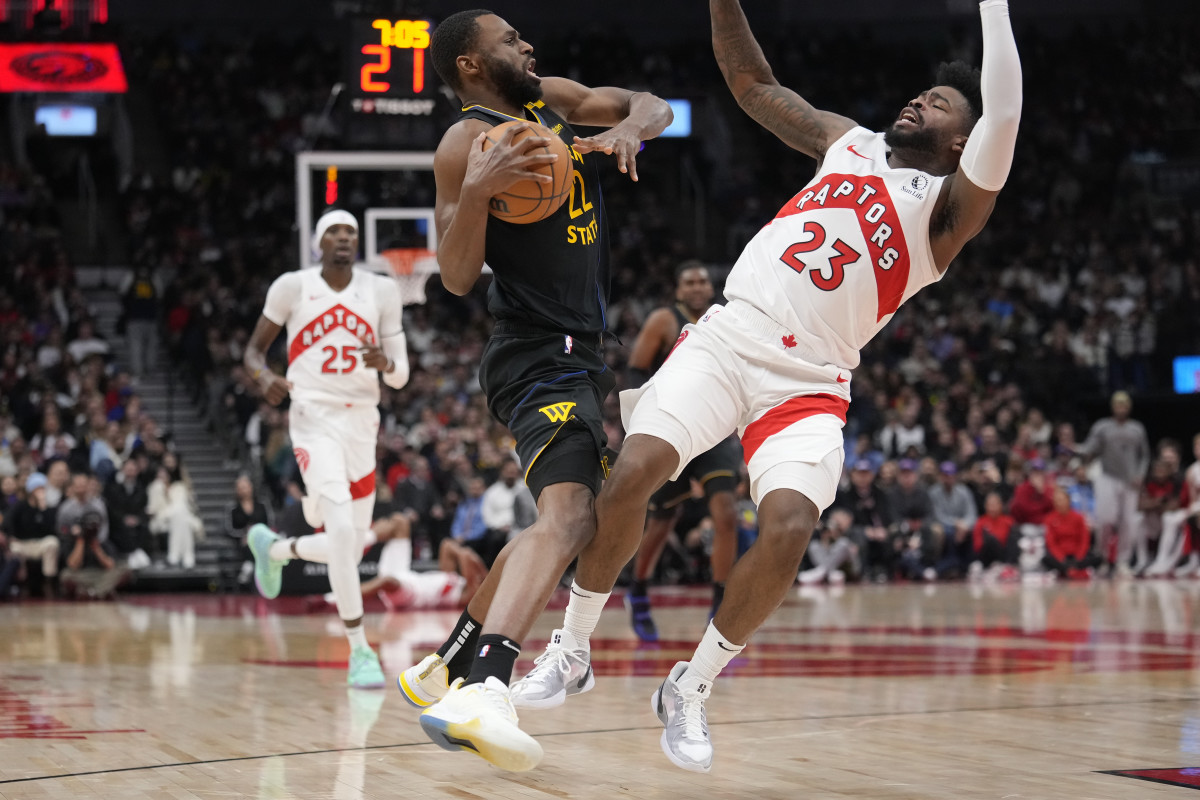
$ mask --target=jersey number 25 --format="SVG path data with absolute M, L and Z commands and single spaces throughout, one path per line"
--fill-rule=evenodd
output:
M 344 345 L 340 348 L 331 345 L 322 348 L 322 352 L 328 355 L 322 366 L 322 373 L 342 374 L 351 372 L 358 365 L 358 359 L 355 353 L 356 345 Z M 341 367 L 334 363 L 339 360 L 340 355 Z

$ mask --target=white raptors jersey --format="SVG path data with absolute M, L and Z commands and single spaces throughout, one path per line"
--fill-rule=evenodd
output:
M 321 276 L 320 266 L 284 274 L 275 280 L 268 291 L 263 315 L 273 323 L 286 327 L 288 350 L 287 378 L 293 385 L 292 400 L 345 404 L 379 404 L 379 371 L 364 366 L 358 349 L 363 343 L 378 345 L 382 338 L 396 335 L 402 330 L 400 294 L 395 280 L 354 267 L 350 283 L 340 292 L 333 290 Z
M 838 139 L 829 149 L 815 177 L 747 245 L 727 279 L 725 296 L 751 304 L 803 339 L 803 347 L 828 363 L 849 369 L 859 365 L 859 350 L 884 326 L 900 305 L 924 286 L 939 279 L 929 246 L 928 221 L 944 179 L 913 169 L 892 169 L 887 162 L 884 135 L 857 126 Z

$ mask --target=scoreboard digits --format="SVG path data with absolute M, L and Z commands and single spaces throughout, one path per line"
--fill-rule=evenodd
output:
M 421 19 L 358 18 L 350 22 L 351 33 L 346 51 L 348 57 L 347 82 L 352 88 L 352 109 L 366 113 L 392 113 L 426 115 L 431 113 L 437 95 L 427 54 L 433 29 L 432 21 Z
M 392 49 L 410 49 L 412 53 L 412 73 L 411 86 L 412 94 L 419 95 L 425 90 L 425 51 L 430 45 L 430 23 L 425 20 L 398 20 L 374 19 L 370 25 L 379 31 L 379 43 L 362 45 L 360 52 L 365 56 L 374 57 L 376 61 L 364 63 L 360 69 L 359 88 L 364 93 L 385 93 L 391 91 L 391 81 L 383 80 L 377 76 L 388 76 L 392 69 Z

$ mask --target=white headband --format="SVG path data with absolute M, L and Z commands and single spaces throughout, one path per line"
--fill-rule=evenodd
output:
M 312 242 L 312 255 L 315 260 L 320 260 L 320 243 L 324 235 L 330 227 L 341 224 L 348 225 L 358 231 L 358 224 L 356 218 L 350 212 L 343 210 L 334 210 L 324 214 L 317 222 Z

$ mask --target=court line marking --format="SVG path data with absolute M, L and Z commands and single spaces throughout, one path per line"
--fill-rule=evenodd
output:
M 794 722 L 848 719 L 901 717 L 940 714 L 1014 711 L 1105 706 L 1125 706 L 1143 704 L 1189 702 L 1200 701 L 1200 696 L 1118 701 L 1107 700 L 1090 702 L 939 709 L 912 711 L 884 712 L 738 720 L 710 724 L 711 728 L 777 722 Z M 0 786 L 11 784 L 170 768 L 194 767 L 203 765 L 321 754 L 376 751 L 428 746 L 437 746 L 432 741 L 418 742 L 278 753 L 146 765 L 0 780 Z M 532 734 L 536 738 L 633 732 L 659 729 L 661 724 Z

